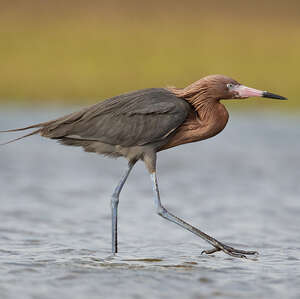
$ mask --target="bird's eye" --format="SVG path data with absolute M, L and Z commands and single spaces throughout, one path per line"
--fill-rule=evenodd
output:
M 225 85 L 228 87 L 226 88 L 230 89 L 234 87 L 235 86 L 231 83 L 229 83 Z

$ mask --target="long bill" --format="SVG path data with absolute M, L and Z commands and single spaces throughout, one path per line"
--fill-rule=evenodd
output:
M 235 90 L 241 98 L 256 97 L 262 97 L 276 99 L 282 100 L 286 100 L 288 99 L 282 96 L 265 91 L 263 91 L 248 87 L 243 85 L 239 85 L 239 86 L 235 88 Z

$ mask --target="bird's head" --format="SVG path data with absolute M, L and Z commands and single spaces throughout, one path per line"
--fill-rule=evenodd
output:
M 211 75 L 201 79 L 201 88 L 206 89 L 207 96 L 212 97 L 218 100 L 225 99 L 243 99 L 251 97 L 261 97 L 277 99 L 282 100 L 286 100 L 286 98 L 266 91 L 263 91 L 248 87 L 239 83 L 232 78 L 221 75 Z

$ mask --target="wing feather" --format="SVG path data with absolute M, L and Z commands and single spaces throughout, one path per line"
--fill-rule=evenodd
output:
M 169 91 L 164 89 L 153 88 L 132 92 L 109 99 L 57 120 L 42 128 L 41 135 L 52 138 L 77 138 L 81 140 L 93 140 L 113 145 L 130 146 L 142 145 L 163 140 L 167 136 L 183 123 L 187 116 L 190 110 L 189 104 L 185 101 L 177 97 Z

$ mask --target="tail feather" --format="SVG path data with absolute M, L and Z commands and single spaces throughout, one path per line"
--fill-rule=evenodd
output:
M 2 133 L 17 132 L 31 129 L 38 128 L 38 129 L 30 133 L 14 139 L 4 143 L 0 143 L 0 146 L 8 144 L 17 141 L 26 137 L 40 133 L 43 136 L 51 138 L 59 138 L 56 136 L 50 136 L 48 133 L 49 129 L 51 131 L 55 129 L 61 125 L 65 123 L 71 123 L 81 118 L 83 114 L 86 109 L 85 110 L 69 114 L 59 118 L 45 122 L 40 123 L 32 125 L 25 127 L 14 129 L 4 130 L 0 130 L 0 133 Z
M 4 130 L 0 130 L 0 134 L 1 133 L 15 132 L 22 131 L 30 129 L 43 127 L 51 122 L 51 121 L 49 122 L 45 122 L 32 125 L 25 127 L 14 129 Z
M 0 143 L 0 146 L 8 144 L 22 139 L 28 137 L 32 135 L 38 134 L 41 130 L 40 127 L 39 129 L 34 131 L 30 133 L 14 139 L 8 141 L 3 143 Z M 15 130 L 3 131 L 0 132 L 8 132 L 21 131 L 23 129 L 24 131 L 24 128 Z

